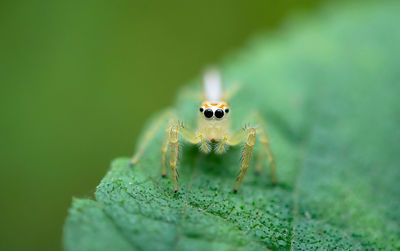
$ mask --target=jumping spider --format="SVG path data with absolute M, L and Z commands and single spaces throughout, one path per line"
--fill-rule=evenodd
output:
M 165 120 L 169 120 L 168 124 L 165 130 L 163 141 L 161 148 L 161 164 L 162 176 L 166 178 L 167 170 L 167 153 L 169 147 L 169 163 L 172 173 L 172 181 L 175 193 L 179 191 L 178 180 L 178 172 L 177 168 L 178 162 L 180 136 L 184 140 L 190 143 L 199 145 L 201 151 L 207 154 L 213 151 L 218 154 L 222 154 L 226 151 L 228 146 L 233 146 L 244 143 L 242 154 L 240 172 L 236 180 L 234 187 L 234 192 L 236 193 L 249 166 L 251 159 L 253 150 L 257 138 L 261 143 L 263 150 L 260 157 L 267 156 L 269 163 L 271 174 L 271 180 L 274 185 L 277 181 L 276 172 L 275 161 L 269 145 L 269 140 L 265 128 L 265 122 L 258 113 L 254 113 L 252 117 L 257 122 L 257 126 L 247 127 L 236 132 L 232 132 L 230 127 L 231 115 L 234 115 L 227 102 L 232 93 L 223 93 L 220 74 L 217 70 L 213 69 L 206 72 L 204 78 L 204 99 L 197 111 L 198 115 L 198 126 L 196 130 L 190 129 L 178 122 L 177 117 L 169 110 L 158 118 L 144 136 L 144 140 L 130 161 L 133 166 L 140 158 L 148 144 Z M 261 171 L 263 161 L 258 161 L 256 169 Z M 210 143 L 217 143 L 213 150 Z

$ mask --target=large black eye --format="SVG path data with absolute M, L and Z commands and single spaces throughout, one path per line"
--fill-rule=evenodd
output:
M 227 107 L 225 110 L 225 113 L 229 113 L 229 109 Z
M 213 116 L 213 112 L 212 109 L 206 109 L 204 112 L 204 116 L 208 118 L 211 118 Z
M 222 118 L 224 115 L 224 111 L 221 109 L 217 109 L 215 112 L 215 116 L 218 118 Z
M 205 111 L 204 110 L 203 106 L 202 108 L 201 106 L 199 110 L 201 111 L 199 112 L 201 112 Z

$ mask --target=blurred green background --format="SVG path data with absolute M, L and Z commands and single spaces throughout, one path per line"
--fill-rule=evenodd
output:
M 0 58 L 1 164 L 0 175 L 1 209 L 0 217 L 1 229 L 0 250 L 60 250 L 62 227 L 73 196 L 90 197 L 114 157 L 131 155 L 138 135 L 145 121 L 153 112 L 172 104 L 177 88 L 200 73 L 208 64 L 217 62 L 225 55 L 245 44 L 251 35 L 264 30 L 272 30 L 279 26 L 288 15 L 311 9 L 318 5 L 316 0 L 297 1 L 293 0 L 277 1 L 206 1 L 0 1 L 1 54 Z

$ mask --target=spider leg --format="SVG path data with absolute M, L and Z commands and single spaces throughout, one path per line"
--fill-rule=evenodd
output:
M 266 155 L 269 162 L 271 178 L 271 182 L 274 184 L 278 183 L 277 182 L 277 178 L 276 169 L 275 159 L 271 150 L 270 145 L 270 141 L 267 133 L 265 130 L 266 126 L 266 122 L 265 121 L 259 114 L 260 113 L 256 113 L 253 115 L 258 123 L 257 132 L 260 135 L 259 140 L 260 141 L 263 147 L 264 154 Z M 262 160 L 259 167 L 257 167 L 257 171 L 261 171 L 262 165 Z M 260 156 L 261 158 L 264 156 Z
M 262 167 L 264 160 L 265 155 L 260 153 L 258 154 L 257 155 L 256 170 L 256 174 L 260 174 L 262 171 Z
M 161 150 L 162 154 L 161 160 L 162 162 L 162 176 L 165 177 L 166 175 L 166 156 L 169 146 L 169 164 L 171 168 L 172 176 L 172 183 L 174 188 L 174 192 L 177 193 L 179 189 L 178 180 L 179 176 L 178 172 L 179 150 L 179 135 L 185 140 L 193 144 L 197 144 L 201 141 L 191 129 L 187 128 L 175 121 L 171 121 L 166 130 Z
M 186 127 L 182 127 L 180 130 L 180 133 L 184 140 L 192 144 L 199 144 L 200 142 L 200 148 L 204 153 L 208 153 L 211 151 L 211 147 L 207 141 L 204 137 L 202 133 L 198 131 L 194 131 Z
M 165 130 L 163 139 L 161 147 L 161 173 L 162 177 L 166 177 L 167 173 L 167 168 L 166 157 L 168 149 L 169 143 L 169 138 L 170 126 L 167 126 Z
M 169 131 L 169 136 L 170 154 L 170 158 L 169 163 L 171 168 L 172 176 L 172 181 L 175 194 L 178 190 L 178 174 L 177 165 L 179 154 L 179 139 L 178 130 L 179 130 L 177 125 L 172 125 Z
M 254 128 L 249 128 L 242 130 L 232 136 L 231 140 L 227 142 L 231 145 L 234 145 L 238 144 L 244 140 L 245 140 L 241 162 L 241 168 L 238 176 L 236 180 L 234 188 L 234 192 L 236 193 L 250 164 L 251 159 L 254 145 L 255 145 L 256 137 L 256 129 Z
M 269 139 L 266 133 L 262 130 L 260 130 L 260 140 L 263 146 L 264 150 L 269 162 L 271 178 L 271 181 L 273 184 L 277 184 L 277 179 L 276 168 L 275 159 L 272 153 L 269 143 Z
M 148 145 L 154 137 L 163 124 L 167 122 L 168 117 L 170 117 L 172 112 L 171 109 L 167 109 L 152 123 L 150 127 L 145 134 L 142 141 L 140 143 L 136 152 L 131 159 L 130 164 L 132 166 L 137 163 L 147 148 Z

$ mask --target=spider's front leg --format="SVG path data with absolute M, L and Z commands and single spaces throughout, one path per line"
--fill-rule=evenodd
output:
M 229 145 L 236 145 L 245 140 L 245 144 L 243 148 L 243 151 L 241 161 L 241 167 L 240 172 L 236 180 L 234 188 L 234 192 L 236 193 L 250 164 L 250 163 L 252 156 L 253 149 L 256 141 L 256 129 L 254 128 L 248 128 L 243 130 L 242 130 L 234 135 L 232 137 L 228 142 Z
M 175 193 L 177 193 L 179 189 L 178 183 L 178 179 L 179 175 L 178 172 L 179 150 L 179 136 L 180 136 L 187 141 L 193 144 L 199 143 L 201 137 L 196 136 L 196 134 L 191 130 L 187 128 L 175 121 L 171 121 L 165 131 L 164 139 L 162 144 L 161 151 L 162 176 L 166 177 L 167 170 L 166 165 L 166 157 L 169 147 L 169 164 L 171 168 L 172 176 L 172 181 Z

